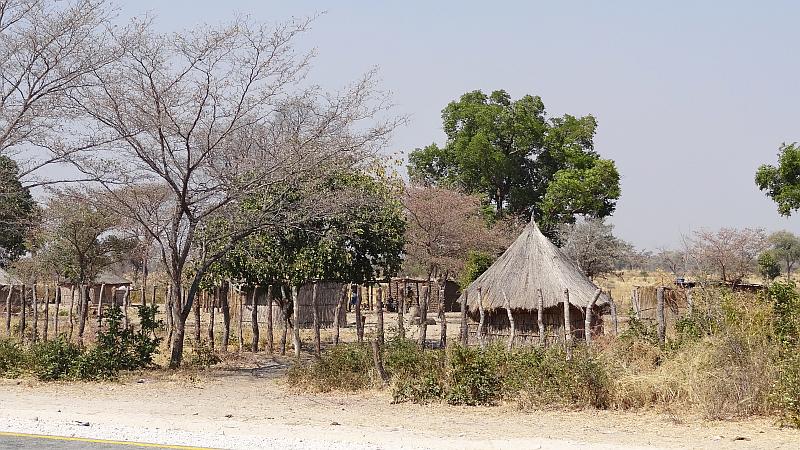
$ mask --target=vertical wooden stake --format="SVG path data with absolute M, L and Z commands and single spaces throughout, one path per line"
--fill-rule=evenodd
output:
M 32 316 L 33 328 L 32 341 L 35 342 L 38 340 L 38 299 L 36 286 L 35 282 L 32 286 Z
M 44 315 L 43 334 L 43 338 L 46 342 L 48 340 L 49 324 L 49 298 L 50 300 L 49 293 L 49 285 L 45 284 L 44 308 Z
M 544 321 L 544 300 L 542 290 L 538 289 L 538 297 L 537 320 L 537 324 L 538 328 L 540 345 L 543 347 L 546 347 L 546 333 Z
M 609 296 L 613 326 L 613 332 L 614 336 L 618 336 L 618 320 L 617 307 L 615 302 L 611 296 L 611 294 L 609 291 Z
M 151 306 L 156 306 L 157 292 L 157 284 L 153 284 L 151 303 Z M 165 291 L 165 312 L 169 302 L 170 303 L 172 302 L 167 299 L 171 300 L 170 296 L 170 292 L 171 287 L 167 285 L 167 289 Z M 170 326 L 172 326 L 172 317 L 170 313 Z
M 359 287 L 355 294 L 357 294 L 355 306 L 356 330 L 358 343 L 362 343 L 364 336 L 364 323 L 363 323 L 361 307 L 362 303 L 362 296 Z
M 230 338 L 230 323 L 231 319 L 230 314 L 230 297 L 232 289 L 229 281 L 225 284 L 225 289 L 220 298 L 223 317 L 223 333 L 221 346 L 223 352 L 227 352 Z
M 195 348 L 199 348 L 200 343 L 201 339 L 201 300 L 200 293 L 198 292 L 192 306 L 194 318 L 194 344 Z
M 272 354 L 274 350 L 274 344 L 273 321 L 273 303 L 272 292 L 273 286 L 268 284 L 266 292 L 267 314 L 267 328 L 266 345 L 268 354 Z
M 244 303 L 246 298 L 246 294 L 244 292 L 240 292 L 238 302 L 238 334 L 238 350 L 240 353 L 243 352 L 244 345 L 243 328 L 243 323 Z
M 591 344 L 592 336 L 592 328 L 593 308 L 602 292 L 599 288 L 597 290 L 591 302 L 587 306 L 585 310 L 584 334 L 587 345 Z
M 13 294 L 14 286 L 12 285 L 8 285 L 9 291 L 6 297 L 5 308 L 5 326 L 7 335 L 11 338 L 11 299 Z
M 60 285 L 59 287 L 58 282 L 55 287 L 55 303 L 54 326 L 54 335 L 58 337 L 59 331 L 59 319 L 60 307 L 62 299 L 61 290 Z
M 564 323 L 565 345 L 567 359 L 571 361 L 572 355 L 572 333 L 570 311 L 570 305 L 569 290 L 564 288 L 564 299 L 563 303 L 564 309 Z
M 258 352 L 259 338 L 260 340 L 260 333 L 258 321 L 258 308 L 257 301 L 258 303 L 257 293 L 258 287 L 256 284 L 253 288 L 253 292 L 251 302 L 251 328 L 252 334 L 251 347 L 251 351 L 254 353 Z
M 639 295 L 638 288 L 633 288 L 632 293 L 632 305 L 634 309 L 636 319 L 641 319 L 641 313 L 639 299 Z
M 70 302 L 68 318 L 69 324 L 69 335 L 68 337 L 71 342 L 72 338 L 74 327 L 74 318 L 75 296 L 75 285 L 73 282 L 70 286 Z
M 314 343 L 315 355 L 320 358 L 321 354 L 321 349 L 320 326 L 319 320 L 318 299 L 318 284 L 316 281 L 312 283 L 311 310 L 312 308 L 312 323 L 314 335 Z
M 301 345 L 299 315 L 299 288 L 296 286 L 292 286 L 291 291 L 291 296 L 293 303 L 293 338 L 295 358 L 299 360 L 300 359 Z
M 375 300 L 375 304 L 377 327 L 377 333 L 376 338 L 381 348 L 384 344 L 385 339 L 384 332 L 384 311 L 383 294 L 382 287 L 378 284 Z
M 478 289 L 478 293 L 479 321 L 477 333 L 477 336 L 479 343 L 481 349 L 485 348 L 485 335 L 484 331 L 485 325 L 485 312 L 483 302 L 484 300 L 482 288 L 480 285 L 477 289 Z
M 347 301 L 347 289 L 344 285 L 340 290 L 339 295 L 337 298 L 337 303 L 334 310 L 334 333 L 333 342 L 334 346 L 338 346 L 340 338 L 340 325 L 339 323 L 342 312 L 342 306 L 343 302 Z
M 461 298 L 460 313 L 460 322 L 461 327 L 460 332 L 460 343 L 463 347 L 467 347 L 468 343 L 468 324 L 467 319 L 468 297 L 468 292 L 469 291 L 465 290 Z
M 504 303 L 508 318 L 510 326 L 510 333 L 508 342 L 507 347 L 508 351 L 512 351 L 513 347 L 516 331 L 514 318 L 512 313 L 511 308 L 510 302 L 506 295 L 505 291 L 502 292 L 504 299 Z
M 382 385 L 385 386 L 387 385 L 389 378 L 384 368 L 382 358 L 381 352 L 381 348 L 376 338 L 375 340 L 372 340 L 372 345 L 373 359 L 376 371 L 382 381 Z
M 665 335 L 666 329 L 664 305 L 664 287 L 657 287 L 657 310 L 658 338 L 661 345 L 664 345 L 665 341 Z
M 102 327 L 102 315 L 103 299 L 105 287 L 105 283 L 101 283 L 99 292 L 98 301 L 96 312 L 97 320 L 97 334 L 99 337 Z
M 406 299 L 405 297 L 407 289 L 406 288 L 406 283 L 404 280 L 403 287 L 403 292 L 398 294 L 398 307 L 397 311 L 398 329 L 398 337 L 401 339 L 405 339 L 404 315 L 406 306 Z
M 124 326 L 126 329 L 130 328 L 130 324 L 128 307 L 130 302 L 130 292 L 131 290 L 130 285 L 126 285 L 123 300 L 123 304 L 124 310 L 123 308 L 124 320 Z
M 421 300 L 419 315 L 419 344 L 420 348 L 424 349 L 426 340 L 427 328 L 427 316 L 428 302 L 430 298 L 430 282 L 428 285 L 424 286 L 423 285 L 420 302 Z
M 220 294 L 220 287 L 215 285 L 214 290 L 214 294 L 211 301 L 209 313 L 210 317 L 209 319 L 208 336 L 210 348 L 213 351 L 215 348 L 215 315 L 217 304 L 219 300 Z
M 20 322 L 20 342 L 24 342 L 25 337 L 26 319 L 26 291 L 24 283 L 21 287 L 21 299 Z

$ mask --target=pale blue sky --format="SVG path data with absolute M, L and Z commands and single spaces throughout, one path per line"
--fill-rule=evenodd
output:
M 779 143 L 800 140 L 800 61 L 798 54 L 800 7 L 796 2 L 694 2 L 590 1 L 526 2 L 407 1 L 387 2 L 349 1 L 139 1 L 120 1 L 122 16 L 152 12 L 162 30 L 176 30 L 204 22 L 216 23 L 244 13 L 258 20 L 275 21 L 327 11 L 298 43 L 301 48 L 317 48 L 311 80 L 329 88 L 340 87 L 376 65 L 380 70 L 383 88 L 391 91 L 399 113 L 410 115 L 410 124 L 397 131 L 391 150 L 407 150 L 444 140 L 439 113 L 446 103 L 469 90 L 507 89 L 514 98 L 527 94 L 541 95 L 551 115 L 593 113 L 600 121 L 595 148 L 605 157 L 615 159 L 622 176 L 622 196 L 612 220 L 620 237 L 649 248 L 675 244 L 682 233 L 698 227 L 751 226 L 800 232 L 800 218 L 780 219 L 773 203 L 758 191 L 752 180 L 758 164 L 775 161 Z

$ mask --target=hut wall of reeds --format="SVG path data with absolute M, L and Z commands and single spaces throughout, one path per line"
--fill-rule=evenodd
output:
M 406 277 L 396 277 L 391 279 L 388 284 L 382 284 L 383 288 L 388 290 L 388 296 L 396 302 L 400 299 L 406 302 L 406 307 L 415 306 L 419 306 L 419 296 L 424 291 L 423 287 L 427 285 L 428 280 L 424 278 Z M 460 311 L 460 304 L 458 301 L 460 294 L 460 286 L 454 280 L 447 280 L 444 285 L 444 297 L 441 296 L 441 280 L 431 280 L 431 291 L 428 306 L 429 311 L 438 311 L 440 303 L 444 301 L 444 308 L 445 312 L 455 312 Z
M 321 327 L 325 328 L 333 326 L 336 306 L 341 302 L 341 308 L 339 316 L 339 327 L 347 327 L 345 295 L 347 284 L 331 281 L 321 281 L 317 283 L 317 305 L 319 322 Z M 312 295 L 314 283 L 306 283 L 298 288 L 298 299 L 299 305 L 298 320 L 300 328 L 311 328 L 313 324 Z M 258 316 L 266 319 L 269 302 L 267 296 L 267 288 L 258 286 L 256 290 L 256 304 L 259 309 Z M 241 292 L 245 300 L 244 304 L 248 308 L 252 307 L 253 290 L 249 287 L 242 287 Z M 282 320 L 281 311 L 277 302 L 273 302 L 272 309 L 273 322 L 277 327 Z M 245 322 L 249 321 L 250 314 L 245 314 L 244 318 Z M 275 292 L 275 296 L 281 296 L 279 292 Z

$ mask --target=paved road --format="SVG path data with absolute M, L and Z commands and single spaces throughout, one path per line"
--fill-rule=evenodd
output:
M 22 449 L 45 450 L 119 450 L 126 449 L 133 450 L 138 448 L 157 449 L 208 450 L 197 447 L 181 446 L 163 446 L 155 444 L 128 442 L 66 437 L 37 435 L 33 435 L 17 433 L 4 433 L 0 432 L 0 450 L 18 450 Z

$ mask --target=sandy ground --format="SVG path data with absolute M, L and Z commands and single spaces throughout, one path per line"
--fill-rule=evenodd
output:
M 389 391 L 373 391 L 357 394 L 305 394 L 288 389 L 282 376 L 287 364 L 285 360 L 262 358 L 245 365 L 254 369 L 230 368 L 199 372 L 151 372 L 129 375 L 119 383 L 41 383 L 31 380 L 0 380 L 0 431 L 23 432 L 226 448 L 270 448 L 303 449 L 313 448 L 390 449 L 433 448 L 439 449 L 548 448 L 580 449 L 689 448 L 741 449 L 759 448 L 796 449 L 800 440 L 800 431 L 780 429 L 768 420 L 756 419 L 733 422 L 709 422 L 664 414 L 603 411 L 519 411 L 512 405 L 492 407 L 455 407 L 440 405 L 391 404 Z

